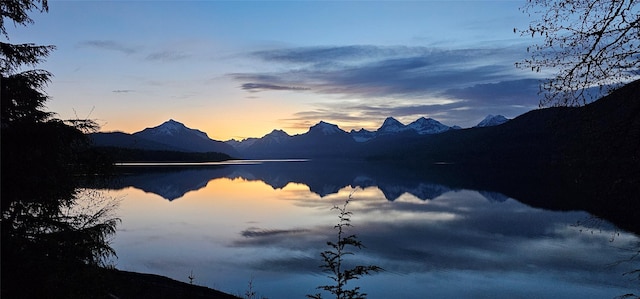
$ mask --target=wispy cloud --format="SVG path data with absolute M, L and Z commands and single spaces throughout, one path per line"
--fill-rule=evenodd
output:
M 281 235 L 288 235 L 306 233 L 310 231 L 307 229 L 289 229 L 285 230 L 279 229 L 270 229 L 272 230 L 266 229 L 254 228 L 252 227 L 241 232 L 241 236 L 249 238 L 254 237 L 267 237 Z
M 89 40 L 78 43 L 78 46 L 98 49 L 102 50 L 118 52 L 129 55 L 136 55 L 139 59 L 143 59 L 148 61 L 163 62 L 167 62 L 178 61 L 190 58 L 192 55 L 186 52 L 178 50 L 169 49 L 152 52 L 146 51 L 141 47 L 136 47 L 136 46 L 121 42 L 112 40 Z
M 423 96 L 430 93 L 439 93 L 452 88 L 462 88 L 480 84 L 493 83 L 508 80 L 519 79 L 513 64 L 516 59 L 515 49 L 473 49 L 447 50 L 417 47 L 398 47 L 348 46 L 347 47 L 299 48 L 255 52 L 250 54 L 264 62 L 277 64 L 280 71 L 268 73 L 244 73 L 230 74 L 234 79 L 248 83 L 281 86 L 283 82 L 322 94 L 340 94 L 352 96 L 383 97 L 399 96 L 406 97 Z
M 87 41 L 84 41 L 79 44 L 79 46 L 84 47 L 98 48 L 99 49 L 120 52 L 126 54 L 133 54 L 137 52 L 136 48 L 117 41 L 109 40 L 91 40 Z
M 186 59 L 192 56 L 188 54 L 183 52 L 177 51 L 173 51 L 169 50 L 167 51 L 163 51 L 152 53 L 148 55 L 147 55 L 146 59 L 152 61 L 177 61 Z
M 111 92 L 116 93 L 130 93 L 135 92 L 135 90 L 125 89 L 117 89 L 119 90 L 114 90 Z
M 242 84 L 241 88 L 248 91 L 252 92 L 256 92 L 268 90 L 294 90 L 299 91 L 304 90 L 308 90 L 311 88 L 304 87 L 284 86 L 272 84 L 258 83 L 244 83 L 246 84 Z
M 517 115 L 525 111 L 523 107 L 536 107 L 538 80 L 530 73 L 514 68 L 514 62 L 521 60 L 522 50 L 518 46 L 497 48 L 442 49 L 425 47 L 382 47 L 365 45 L 361 46 L 292 48 L 252 52 L 250 56 L 269 66 L 273 66 L 273 71 L 236 73 L 229 75 L 235 80 L 241 82 L 240 89 L 254 93 L 269 90 L 304 91 L 317 94 L 339 96 L 333 101 L 328 99 L 314 110 L 302 111 L 287 121 L 291 127 L 299 127 L 319 119 L 340 121 L 353 118 L 369 119 L 390 116 L 398 117 L 439 116 L 439 120 L 448 120 L 456 124 L 483 119 L 482 113 Z M 339 113 L 334 111 L 351 111 Z
M 383 57 L 404 56 L 415 51 L 416 48 L 398 47 L 382 47 L 367 45 L 352 45 L 350 46 L 328 47 L 314 47 L 290 48 L 274 50 L 257 51 L 250 54 L 254 56 L 268 61 L 272 61 L 294 63 L 314 63 L 326 66 L 328 62 L 347 62 L 351 63 L 355 61 L 369 60 Z

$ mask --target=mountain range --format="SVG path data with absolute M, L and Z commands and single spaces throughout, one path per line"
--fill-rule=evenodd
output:
M 438 134 L 451 130 L 457 130 L 461 128 L 456 126 L 451 127 L 443 124 L 434 119 L 422 117 L 407 125 L 403 124 L 392 117 L 388 117 L 376 131 L 369 131 L 365 129 L 346 131 L 340 129 L 337 125 L 321 121 L 302 134 L 290 135 L 281 130 L 275 130 L 260 138 L 251 138 L 240 141 L 230 140 L 225 142 L 235 147 L 244 158 L 341 158 L 358 157 L 362 147 L 366 147 L 369 142 L 381 138 L 395 136 L 418 136 Z M 485 120 L 487 126 L 500 124 L 500 121 L 488 122 L 486 120 L 496 118 L 490 115 Z M 496 117 L 507 120 L 502 115 Z
M 624 167 L 640 163 L 640 113 L 638 108 L 640 95 L 640 81 L 635 81 L 600 99 L 582 107 L 556 107 L 533 110 L 510 120 L 500 116 L 489 116 L 473 128 L 450 127 L 430 118 L 420 118 L 406 125 L 389 116 L 377 130 L 369 131 L 364 129 L 347 132 L 341 129 L 337 125 L 321 121 L 302 134 L 290 135 L 281 130 L 275 130 L 260 138 L 251 138 L 240 141 L 232 140 L 224 142 L 210 139 L 204 132 L 188 128 L 175 120 L 170 120 L 158 126 L 130 134 L 120 132 L 92 134 L 94 144 L 99 147 L 120 147 L 153 150 L 196 152 L 221 152 L 237 158 L 258 158 L 262 159 L 295 158 L 313 159 L 328 158 L 401 161 L 412 163 L 446 163 L 513 166 L 522 164 L 535 165 L 590 165 L 608 163 L 622 163 Z
M 309 158 L 324 156 L 346 155 L 353 152 L 358 143 L 364 143 L 383 136 L 405 135 L 409 134 L 420 135 L 438 134 L 446 131 L 460 129 L 458 126 L 449 127 L 433 119 L 422 117 L 406 126 L 392 117 L 388 117 L 378 129 L 374 131 L 363 129 L 347 132 L 341 129 L 336 125 L 322 121 L 311 127 L 308 132 L 296 135 L 290 135 L 282 130 L 275 130 L 260 138 L 250 138 L 239 141 L 233 139 L 224 142 L 211 139 L 207 134 L 199 130 L 190 128 L 181 123 L 171 119 L 158 126 L 150 128 L 131 134 L 121 132 L 95 133 L 91 135 L 95 146 L 161 151 L 200 152 L 218 152 L 240 158 Z M 501 124 L 509 120 L 502 116 L 495 116 L 489 115 L 477 126 L 491 126 Z M 337 148 L 345 149 L 336 153 Z

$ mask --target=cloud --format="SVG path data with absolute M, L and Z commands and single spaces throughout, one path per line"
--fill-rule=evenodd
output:
M 419 47 L 386 47 L 364 46 L 347 46 L 343 47 L 319 47 L 286 49 L 254 52 L 250 55 L 267 63 L 276 64 L 280 70 L 269 73 L 244 73 L 232 74 L 233 78 L 239 81 L 248 81 L 253 84 L 277 85 L 282 82 L 311 89 L 320 94 L 341 94 L 349 96 L 388 97 L 421 97 L 427 94 L 440 93 L 448 89 L 469 87 L 478 84 L 494 83 L 518 78 L 512 61 L 517 61 L 515 49 L 506 48 L 496 49 L 469 49 L 447 50 Z
M 308 90 L 311 88 L 303 87 L 284 86 L 272 84 L 256 83 L 245 83 L 240 87 L 244 90 L 246 90 L 252 92 L 256 92 L 268 90 L 290 90 L 297 91 Z
M 523 77 L 513 65 L 518 59 L 518 48 L 472 49 L 447 50 L 422 47 L 386 47 L 364 46 L 348 46 L 344 47 L 323 47 L 299 48 L 252 52 L 251 56 L 268 63 L 276 64 L 279 71 L 268 73 L 242 73 L 230 74 L 237 81 L 249 81 L 253 83 L 274 84 L 281 82 L 297 83 L 296 86 L 303 86 L 311 88 L 319 93 L 339 93 L 352 95 L 386 97 L 391 96 L 423 96 L 429 93 L 439 93 L 451 88 L 463 88 L 479 84 L 485 84 L 517 79 Z
M 618 277 L 623 270 L 603 269 L 607 261 L 624 258 L 626 253 L 620 252 L 611 257 L 607 232 L 598 236 L 578 233 L 578 229 L 569 227 L 573 220 L 585 217 L 586 213 L 574 212 L 541 212 L 510 199 L 500 202 L 489 202 L 478 193 L 467 190 L 446 193 L 425 204 L 413 202 L 392 202 L 362 199 L 357 207 L 353 205 L 350 210 L 362 220 L 348 231 L 355 234 L 368 247 L 350 259 L 375 260 L 377 265 L 394 274 L 411 274 L 460 271 L 480 271 L 493 275 L 504 275 L 508 273 L 534 274 L 544 269 L 545 273 L 569 285 L 589 276 L 589 283 L 600 284 L 601 276 Z M 303 257 L 319 255 L 313 253 L 324 249 L 317 246 L 323 241 L 335 238 L 334 232 L 323 227 L 309 227 L 294 234 L 280 233 L 260 235 L 260 238 L 243 238 L 234 242 L 234 247 L 259 248 L 268 247 L 307 253 Z M 257 269 L 268 269 L 277 264 L 283 271 L 305 273 L 310 268 L 302 266 L 312 262 L 307 258 L 291 256 L 275 260 L 272 256 L 260 259 L 251 266 Z M 590 276 L 594 269 L 601 269 L 599 277 Z M 618 246 L 626 246 L 628 241 L 621 240 Z M 438 215 L 454 215 L 436 220 Z M 534 269 L 524 265 L 535 265 Z
M 182 52 L 174 51 L 169 51 L 171 50 L 167 51 L 164 51 L 152 53 L 147 56 L 146 59 L 150 61 L 177 61 L 186 59 L 190 57 L 190 55 Z
M 242 90 L 255 93 L 271 90 L 302 91 L 323 96 L 322 103 L 315 103 L 315 108 L 299 112 L 291 118 L 283 120 L 289 128 L 301 128 L 319 120 L 355 123 L 358 119 L 362 121 L 381 120 L 389 116 L 398 117 L 401 121 L 410 122 L 422 116 L 432 117 L 448 125 L 474 126 L 488 114 L 501 114 L 511 118 L 537 107 L 539 78 L 534 74 L 516 69 L 513 62 L 522 60 L 523 51 L 520 47 L 449 49 L 398 46 L 384 47 L 365 45 L 336 47 L 301 47 L 251 52 L 250 56 L 267 66 L 267 70 L 262 72 L 249 72 L 228 74 L 231 78 L 239 82 Z
M 271 61 L 281 63 L 306 64 L 314 64 L 319 67 L 337 66 L 341 63 L 352 63 L 355 61 L 369 61 L 385 57 L 400 57 L 420 53 L 424 49 L 398 46 L 394 47 L 383 47 L 367 45 L 352 45 L 350 46 L 322 47 L 311 47 L 291 48 L 253 52 L 251 55 L 265 61 Z
M 90 40 L 78 43 L 80 47 L 86 47 L 110 51 L 118 52 L 129 55 L 138 54 L 144 55 L 145 54 L 142 48 L 138 48 L 124 43 L 112 40 Z M 184 60 L 192 56 L 191 55 L 182 51 L 173 50 L 169 49 L 170 50 L 163 50 L 149 53 L 145 56 L 139 57 L 149 61 L 160 61 L 164 62 Z
M 79 45 L 85 47 L 89 47 L 106 50 L 120 52 L 126 54 L 133 54 L 137 52 L 137 49 L 135 48 L 119 42 L 111 40 L 91 40 L 85 41 L 80 43 Z
M 249 228 L 239 233 L 243 236 L 248 238 L 261 237 L 266 237 L 280 235 L 290 235 L 303 233 L 307 233 L 309 231 L 306 229 L 291 229 L 285 230 L 271 229 L 273 230 L 254 228 Z
M 523 105 L 529 105 L 536 102 L 539 89 L 540 80 L 536 79 L 521 79 L 517 80 L 507 80 L 495 83 L 478 84 L 463 88 L 456 88 L 447 90 L 443 93 L 448 96 L 473 101 L 482 101 L 483 103 L 490 102 L 496 104 Z
M 134 90 L 124 89 L 122 90 L 114 90 L 111 92 L 116 93 L 131 93 L 136 91 Z

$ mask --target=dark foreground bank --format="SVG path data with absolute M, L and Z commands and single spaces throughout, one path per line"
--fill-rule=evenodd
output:
M 224 299 L 237 299 L 238 297 L 206 287 L 177 281 L 160 275 L 131 272 L 112 269 L 101 269 L 101 276 L 103 277 L 108 296 L 112 298 L 193 298 Z
M 160 275 L 123 271 L 115 269 L 92 266 L 83 266 L 77 265 L 73 267 L 61 264 L 43 264 L 40 271 L 33 271 L 28 264 L 23 273 L 8 273 L 3 267 L 2 280 L 2 298 L 63 298 L 67 299 L 74 298 L 106 298 L 113 299 L 144 298 L 179 299 L 183 298 L 208 299 L 238 299 L 238 297 L 206 287 L 178 281 Z

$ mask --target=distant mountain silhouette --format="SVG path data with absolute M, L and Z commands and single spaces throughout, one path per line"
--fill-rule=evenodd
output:
M 304 158 L 356 156 L 359 149 L 356 143 L 363 143 L 382 136 L 391 135 L 416 134 L 420 135 L 441 133 L 458 127 L 449 127 L 433 119 L 421 117 L 407 126 L 392 117 L 388 117 L 376 131 L 369 131 L 365 129 L 353 130 L 347 133 L 334 124 L 321 121 L 309 129 L 307 133 L 291 136 L 281 130 L 276 130 L 260 138 L 249 138 L 241 141 L 233 140 L 225 141 L 237 149 L 244 157 L 259 158 Z M 323 146 L 322 142 L 330 142 Z
M 129 148 L 147 150 L 161 150 L 191 152 L 218 152 L 237 157 L 239 154 L 237 150 L 230 145 L 223 142 L 210 139 L 204 132 L 186 127 L 184 124 L 171 119 L 158 126 L 151 128 L 147 128 L 139 132 L 131 134 L 120 132 L 91 134 L 94 145 L 100 147 L 114 147 Z
M 232 139 L 224 142 L 232 146 L 241 152 L 251 151 L 253 146 L 255 145 L 255 148 L 262 148 L 272 146 L 277 146 L 281 144 L 284 144 L 292 137 L 285 132 L 286 131 L 274 129 L 273 131 L 266 135 L 260 138 L 250 138 L 239 141 Z
M 275 130 L 261 138 L 251 138 L 241 141 L 231 140 L 226 142 L 238 150 L 242 157 L 251 158 L 356 158 L 360 157 L 361 144 L 365 144 L 371 140 L 386 136 L 419 135 L 436 134 L 450 130 L 455 128 L 446 126 L 435 120 L 422 117 L 408 125 L 403 124 L 390 116 L 384 122 L 380 128 L 373 132 L 363 129 L 357 131 L 353 130 L 348 133 L 341 129 L 336 125 L 322 121 L 311 127 L 307 133 L 291 136 L 280 130 Z
M 254 140 L 246 140 L 251 144 L 245 147 L 236 144 L 236 148 L 240 151 L 241 156 L 247 158 L 338 158 L 349 157 L 356 143 L 352 137 L 346 132 L 340 129 L 337 125 L 328 123 L 322 121 L 311 127 L 307 133 L 291 136 L 280 130 L 275 130 L 261 138 Z

